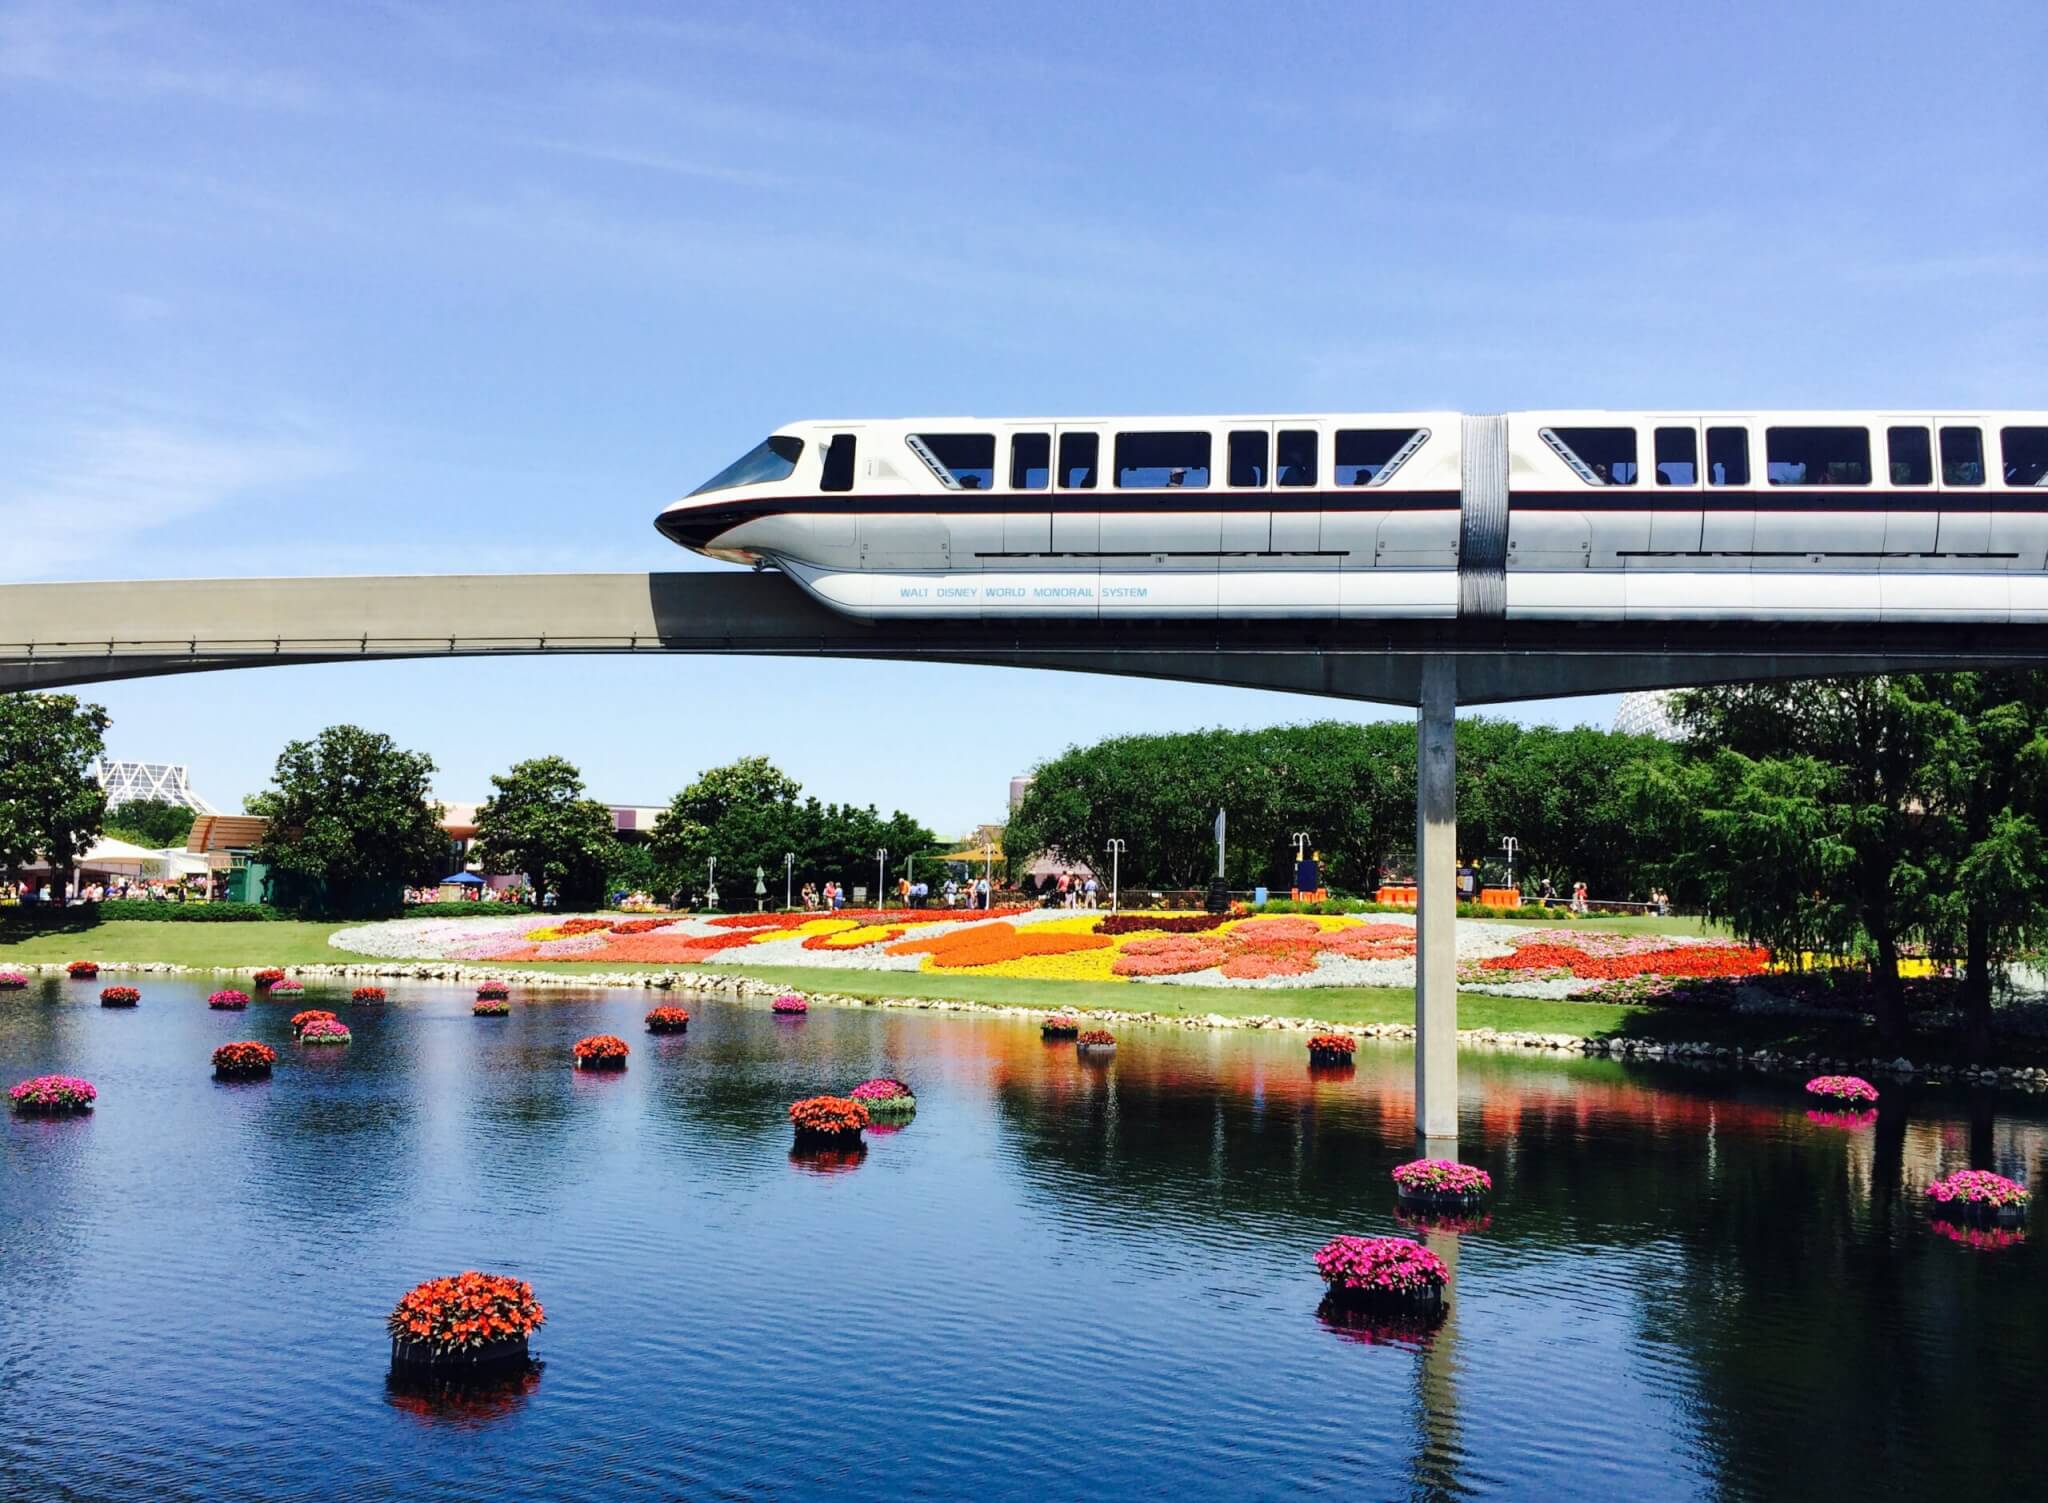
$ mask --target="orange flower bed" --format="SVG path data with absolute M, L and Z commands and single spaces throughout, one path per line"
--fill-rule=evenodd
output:
M 425 1282 L 405 1294 L 387 1319 L 387 1329 L 395 1342 L 425 1347 L 434 1358 L 458 1358 L 497 1343 L 524 1339 L 545 1322 L 544 1312 L 527 1281 L 472 1270 Z
M 245 1077 L 269 1074 L 278 1057 L 274 1049 L 260 1041 L 231 1041 L 213 1050 L 212 1063 L 215 1075 L 225 1077 Z
M 640 919 L 615 922 L 609 927 L 614 935 L 634 935 L 648 933 L 660 928 L 670 921 L 654 919 Z
M 644 1018 L 646 1028 L 651 1033 L 662 1034 L 686 1031 L 690 1016 L 687 1008 L 671 1005 L 659 1005 L 649 1011 Z
M 1478 964 L 1486 970 L 1562 970 L 1577 978 L 1617 980 L 1647 975 L 1666 977 L 1729 977 L 1762 973 L 1769 966 L 1769 952 L 1760 948 L 1711 944 L 1685 945 L 1599 956 L 1572 946 L 1539 941 L 1520 945 L 1510 954 L 1486 958 Z
M 890 945 L 885 953 L 892 956 L 930 954 L 936 968 L 970 968 L 1030 957 L 1056 955 L 1108 948 L 1115 944 L 1113 937 L 1092 933 L 1042 933 L 1024 930 L 1005 922 L 991 922 L 943 935 L 907 940 Z
M 294 1014 L 290 1020 L 290 1027 L 295 1036 L 303 1032 L 306 1025 L 315 1021 L 338 1021 L 337 1015 L 333 1011 L 314 1009 L 309 1009 Z
M 611 1035 L 591 1035 L 577 1041 L 573 1048 L 574 1058 L 579 1068 L 592 1069 L 623 1069 L 630 1050 L 624 1039 Z
M 1161 976 L 1183 974 L 1204 970 L 1221 964 L 1230 954 L 1229 942 L 1220 936 L 1172 934 L 1158 938 L 1128 942 L 1112 966 L 1112 973 L 1121 976 Z
M 867 1108 L 857 1101 L 845 1097 L 819 1096 L 793 1102 L 788 1109 L 789 1116 L 799 1135 L 827 1137 L 842 1137 L 858 1134 L 870 1125 L 871 1119 Z

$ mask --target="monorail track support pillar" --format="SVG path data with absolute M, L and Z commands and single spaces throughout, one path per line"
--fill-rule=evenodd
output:
M 1456 658 L 1432 654 L 1421 665 L 1417 729 L 1417 931 L 1415 1075 L 1415 1125 L 1419 1152 L 1426 1157 L 1456 1157 L 1458 1125 L 1456 974 L 1456 789 L 1455 772 Z

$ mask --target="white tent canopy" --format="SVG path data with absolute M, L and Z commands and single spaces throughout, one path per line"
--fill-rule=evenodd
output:
M 151 850 L 109 837 L 102 837 L 80 856 L 75 865 L 79 873 L 122 875 L 157 880 L 204 874 L 207 870 L 205 858 L 177 849 Z M 24 869 L 31 872 L 46 873 L 52 869 L 47 860 L 38 860 Z

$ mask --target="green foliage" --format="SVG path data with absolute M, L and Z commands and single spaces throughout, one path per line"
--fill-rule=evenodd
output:
M 205 923 L 279 921 L 286 916 L 264 904 L 241 902 L 211 902 L 207 903 L 136 900 L 105 900 L 91 907 L 100 921 L 120 920 L 154 922 Z
M 194 811 L 180 804 L 154 797 L 127 801 L 110 809 L 106 817 L 105 834 L 148 848 L 158 849 L 184 845 L 195 818 Z
M 552 888 L 564 908 L 587 907 L 600 898 L 607 870 L 617 856 L 613 817 L 607 804 L 587 798 L 579 770 L 564 758 L 550 756 L 516 763 L 506 774 L 493 776 L 494 795 L 478 807 L 476 851 L 488 872 L 524 875 L 539 895 Z
M 105 709 L 62 694 L 0 694 L 0 874 L 13 878 L 21 867 L 41 856 L 64 872 L 101 832 L 106 808 L 104 791 L 90 775 L 92 761 L 104 754 L 104 734 L 109 722 Z
M 448 839 L 440 826 L 441 806 L 430 798 L 431 757 L 399 748 L 390 737 L 343 724 L 325 729 L 314 741 L 290 741 L 278 757 L 272 788 L 250 802 L 269 816 L 270 826 L 252 854 L 306 893 L 307 906 L 324 911 L 374 913 L 394 907 L 404 885 L 426 883 L 440 876 L 451 855 Z

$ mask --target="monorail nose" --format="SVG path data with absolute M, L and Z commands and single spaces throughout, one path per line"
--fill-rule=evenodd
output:
M 718 534 L 733 525 L 734 519 L 707 508 L 685 507 L 662 512 L 655 520 L 655 526 L 662 535 L 682 547 L 701 552 L 707 549 Z

